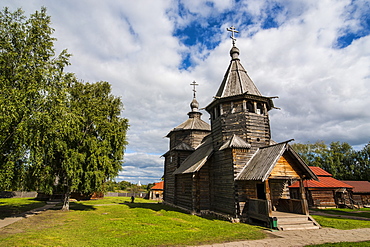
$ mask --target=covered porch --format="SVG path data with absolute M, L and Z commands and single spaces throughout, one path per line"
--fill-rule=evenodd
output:
M 254 221 L 260 221 L 265 222 L 267 226 L 272 226 L 275 224 L 274 228 L 279 228 L 279 223 L 288 220 L 297 221 L 306 221 L 310 218 L 303 181 L 306 179 L 317 179 L 316 176 L 287 143 L 282 143 L 260 148 L 236 178 L 236 183 L 238 190 L 238 194 L 241 220 L 249 222 Z M 291 194 L 289 187 L 294 182 L 299 182 L 299 190 Z M 286 217 L 288 213 L 291 217 Z

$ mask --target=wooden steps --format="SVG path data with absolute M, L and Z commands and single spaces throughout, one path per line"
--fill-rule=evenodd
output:
M 320 229 L 320 226 L 311 216 L 307 215 L 294 214 L 281 212 L 274 212 L 273 217 L 277 217 L 277 225 L 279 230 L 287 231 L 288 230 L 309 230 Z

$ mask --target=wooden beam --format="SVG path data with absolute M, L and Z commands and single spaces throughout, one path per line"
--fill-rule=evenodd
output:
M 268 178 L 264 183 L 265 183 L 265 191 L 267 203 L 268 211 L 268 217 L 272 217 L 272 210 L 271 195 L 269 183 L 269 182 Z
M 303 180 L 301 177 L 299 180 L 300 188 L 301 200 L 302 204 L 302 208 L 303 214 L 309 215 L 307 214 L 309 214 L 308 205 L 306 198 L 305 190 L 303 182 Z

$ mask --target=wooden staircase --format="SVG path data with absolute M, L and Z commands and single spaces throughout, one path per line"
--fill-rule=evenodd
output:
M 319 224 L 310 216 L 309 215 L 305 215 L 289 213 L 284 212 L 274 211 L 272 216 L 277 218 L 277 226 L 279 230 L 284 230 L 282 231 L 291 230 L 310 230 L 319 229 L 321 228 Z

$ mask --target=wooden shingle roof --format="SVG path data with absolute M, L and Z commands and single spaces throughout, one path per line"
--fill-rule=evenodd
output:
M 189 118 L 184 122 L 170 131 L 167 135 L 166 137 L 169 137 L 171 133 L 176 131 L 191 130 L 210 131 L 211 131 L 211 126 L 200 118 L 201 115 L 203 115 L 199 112 L 188 112 Z
M 174 172 L 173 174 L 181 174 L 192 173 L 200 170 L 201 168 L 205 163 L 211 156 L 213 152 L 212 136 L 207 136 L 204 141 L 192 154 L 188 156 Z
M 239 49 L 234 46 L 230 52 L 232 59 L 226 72 L 224 78 L 216 95 L 216 96 L 221 98 L 238 95 L 244 94 L 246 93 L 259 96 L 262 96 L 252 80 L 248 75 L 246 71 L 240 62 L 239 55 Z
M 316 176 L 309 168 L 299 156 L 289 145 L 287 142 L 277 144 L 264 147 L 258 149 L 239 174 L 236 178 L 236 180 L 258 180 L 263 181 L 267 180 L 272 170 L 281 156 L 286 152 L 289 152 L 296 161 L 301 168 L 303 172 L 309 180 L 311 178 L 316 179 L 318 178 Z
M 248 143 L 241 138 L 234 134 L 233 136 L 220 147 L 220 151 L 221 150 L 229 148 L 237 148 L 250 149 L 252 144 Z

